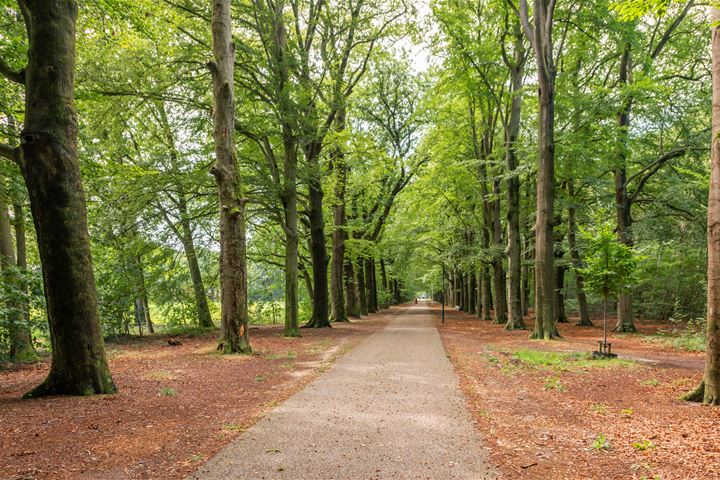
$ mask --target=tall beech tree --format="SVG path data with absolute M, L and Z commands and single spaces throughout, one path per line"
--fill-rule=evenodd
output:
M 533 0 L 532 21 L 527 0 L 520 0 L 518 5 L 511 4 L 517 13 L 526 36 L 532 47 L 536 57 L 539 107 L 538 132 L 538 162 L 536 192 L 535 251 L 535 323 L 532 338 L 548 340 L 558 335 L 555 323 L 555 288 L 553 242 L 554 217 L 555 163 L 555 91 L 556 69 L 554 56 L 553 31 L 555 8 L 555 0 Z
M 238 174 L 235 150 L 235 114 L 234 79 L 235 47 L 232 36 L 231 0 L 212 0 L 212 31 L 213 59 L 207 64 L 212 74 L 214 115 L 213 134 L 216 161 L 211 170 L 217 183 L 220 212 L 220 250 L 221 318 L 221 332 L 218 350 L 224 353 L 251 353 L 248 335 L 247 282 L 245 223 L 245 201 L 241 196 L 241 187 Z
M 77 157 L 77 122 L 74 104 L 76 3 L 71 0 L 21 0 L 18 4 L 23 16 L 28 36 L 27 66 L 19 72 L 6 68 L 6 61 L 0 71 L 6 79 L 25 85 L 25 115 L 20 148 L 0 144 L 0 154 L 18 164 L 25 180 L 29 195 L 42 267 L 52 348 L 52 363 L 47 379 L 25 396 L 32 397 L 59 394 L 83 395 L 115 392 L 116 388 L 109 373 L 100 328 L 87 222 L 86 204 Z

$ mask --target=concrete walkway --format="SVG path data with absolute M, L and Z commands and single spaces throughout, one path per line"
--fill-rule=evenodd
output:
M 190 478 L 203 479 L 482 479 L 495 477 L 480 437 L 474 427 L 454 372 L 426 307 L 421 304 L 407 307 L 395 307 L 388 312 L 392 317 L 386 327 L 372 335 L 339 361 L 332 369 L 265 417 L 206 464 Z

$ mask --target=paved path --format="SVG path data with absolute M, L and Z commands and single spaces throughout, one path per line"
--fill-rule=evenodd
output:
M 190 478 L 197 479 L 359 479 L 482 479 L 495 477 L 458 385 L 458 381 L 427 309 L 421 304 L 408 307 L 396 307 L 389 311 L 392 317 L 386 327 L 372 335 L 339 361 L 332 369 L 265 417 L 212 459 Z

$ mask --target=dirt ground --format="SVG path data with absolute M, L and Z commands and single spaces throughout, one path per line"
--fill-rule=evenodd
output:
M 43 380 L 48 371 L 49 363 L 40 363 L 0 372 L 0 479 L 166 479 L 183 478 L 260 418 L 266 411 L 287 398 L 329 367 L 333 360 L 383 325 L 386 319 L 383 315 L 374 315 L 360 321 L 320 330 L 303 330 L 299 339 L 283 339 L 281 327 L 251 327 L 252 356 L 221 356 L 214 353 L 216 334 L 193 338 L 181 338 L 182 346 L 169 346 L 165 336 L 138 338 L 126 344 L 108 344 L 111 372 L 120 391 L 114 395 L 89 397 L 53 397 L 34 400 L 19 400 L 22 394 Z
M 434 317 L 479 429 L 483 432 L 493 460 L 505 478 L 552 479 L 620 479 L 720 479 L 720 443 L 718 439 L 720 409 L 679 401 L 678 396 L 696 386 L 702 375 L 702 354 L 690 353 L 643 341 L 641 335 L 610 335 L 614 351 L 638 363 L 617 362 L 614 366 L 597 367 L 584 365 L 557 367 L 519 362 L 515 353 L 521 349 L 563 352 L 590 352 L 603 332 L 601 327 L 578 327 L 573 324 L 559 324 L 562 339 L 546 342 L 529 340 L 527 331 L 505 332 L 502 327 L 461 312 L 447 311 L 445 324 L 441 326 L 437 307 Z M 641 333 L 653 333 L 660 325 L 640 323 Z

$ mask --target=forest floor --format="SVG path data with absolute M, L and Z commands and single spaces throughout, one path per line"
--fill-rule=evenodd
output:
M 471 413 L 491 452 L 491 459 L 505 478 L 552 479 L 580 478 L 687 479 L 720 478 L 720 445 L 717 441 L 717 429 L 720 424 L 720 409 L 679 401 L 678 397 L 696 386 L 702 376 L 703 354 L 687 352 L 649 341 L 647 336 L 668 325 L 638 322 L 639 334 L 610 335 L 610 340 L 621 359 L 610 361 L 588 361 L 583 354 L 594 350 L 602 333 L 601 322 L 595 321 L 596 327 L 578 327 L 571 323 L 558 325 L 562 338 L 548 342 L 528 340 L 529 331 L 505 332 L 503 327 L 462 312 L 446 311 L 445 325 L 440 324 L 439 306 L 434 305 L 433 315 L 470 406 Z M 532 319 L 526 319 L 526 325 L 531 326 Z
M 166 335 L 140 337 L 123 344 L 107 344 L 111 372 L 119 390 L 119 394 L 90 397 L 52 397 L 33 400 L 20 400 L 21 395 L 42 381 L 48 372 L 48 361 L 0 371 L 0 479 L 164 479 L 183 478 L 261 418 L 264 414 L 302 388 L 360 341 L 385 324 L 387 315 L 377 314 L 353 323 L 337 324 L 331 329 L 303 329 L 301 338 L 283 338 L 281 326 L 251 326 L 251 343 L 254 353 L 250 356 L 221 356 L 215 353 L 216 333 L 193 337 L 179 337 L 181 346 L 169 346 Z

